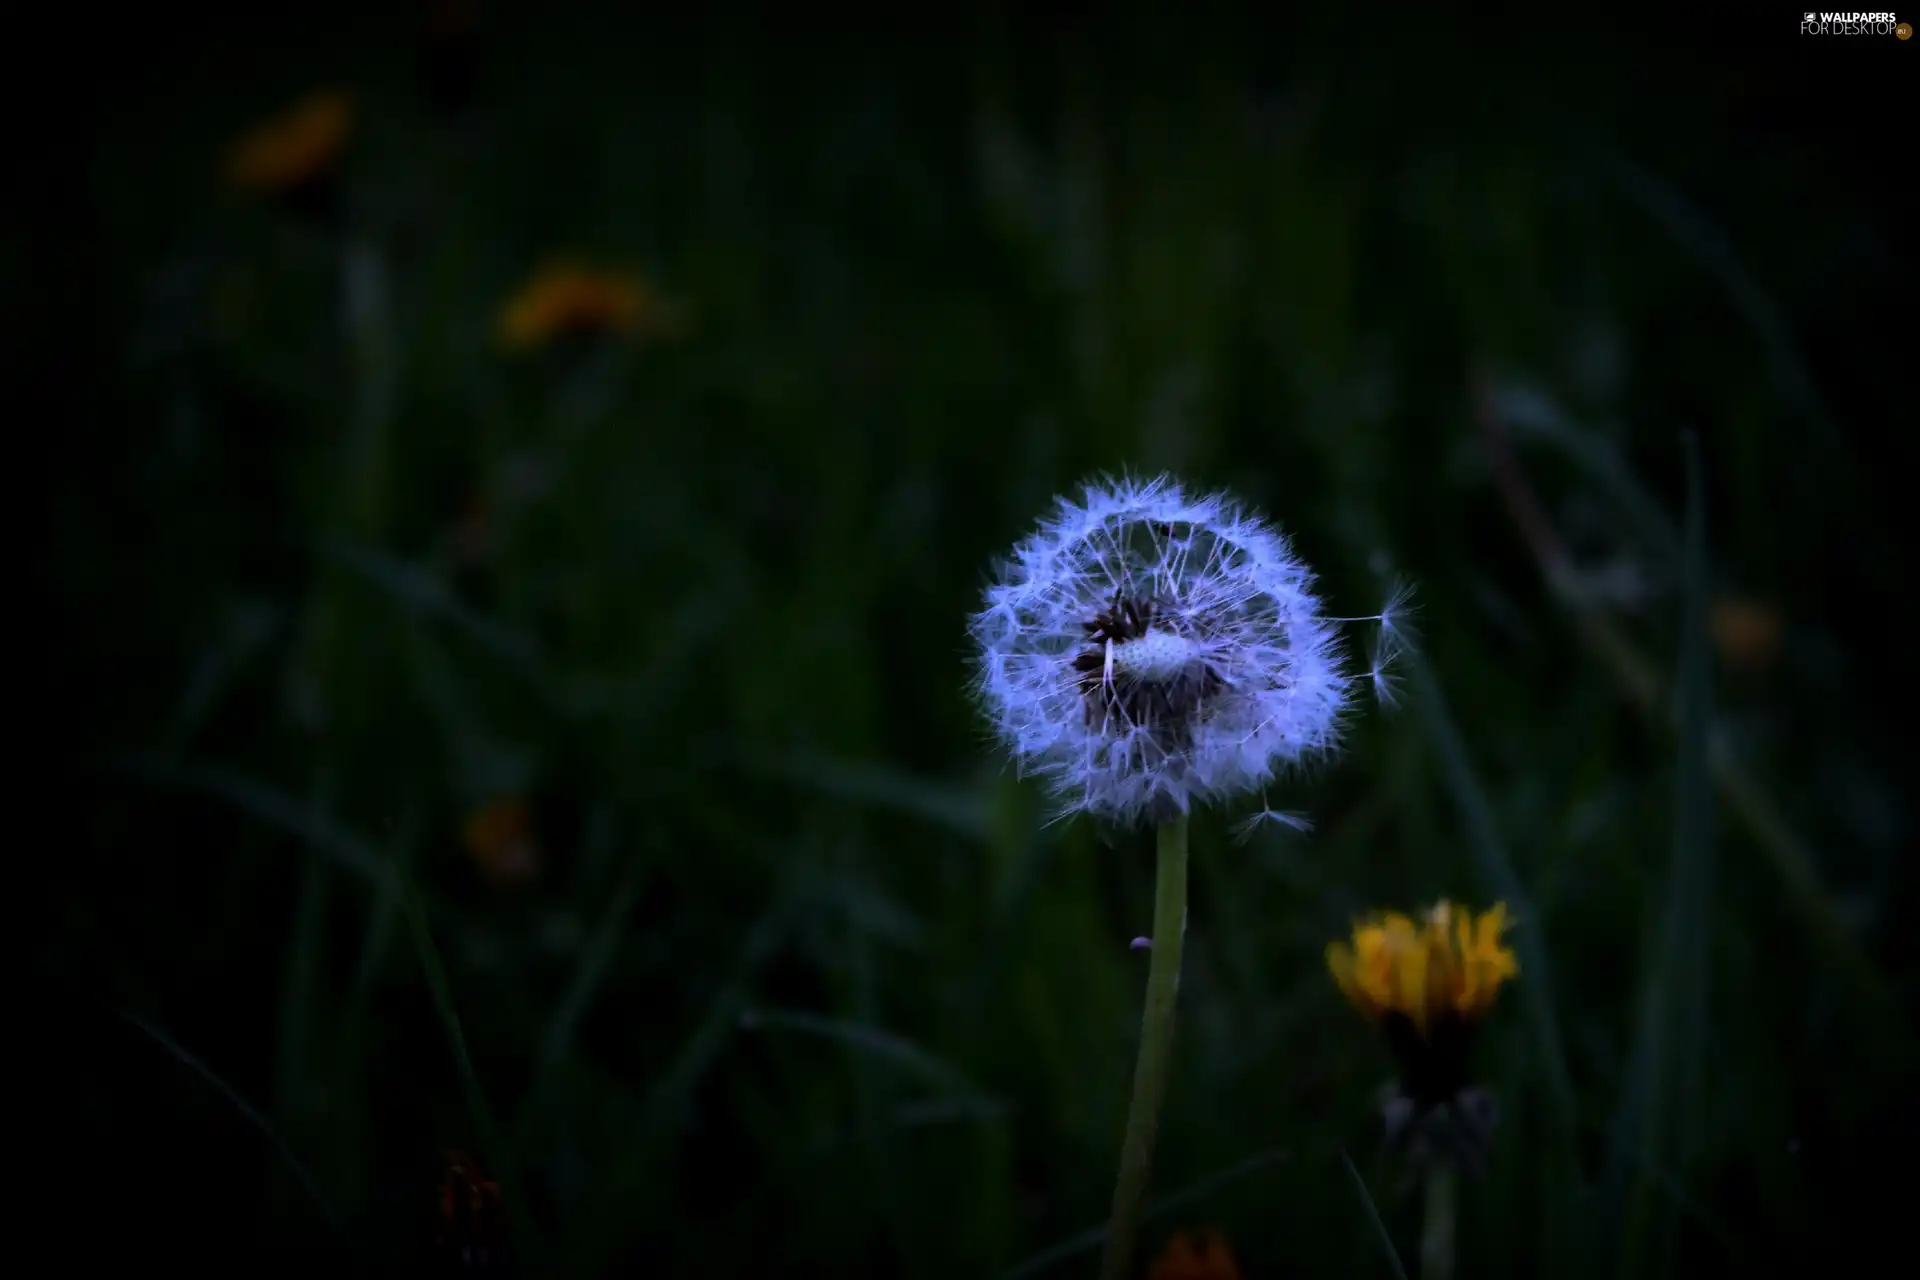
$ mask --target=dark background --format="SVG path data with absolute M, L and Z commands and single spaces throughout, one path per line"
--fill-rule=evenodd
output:
M 1480 20 L 992 9 L 872 21 L 485 7 L 466 42 L 431 48 L 419 8 L 71 15 L 16 48 L 16 182 L 4 263 L 36 650 L 16 863 L 27 886 L 28 1014 L 17 1023 L 29 1243 L 195 1264 L 271 1253 L 293 1264 L 404 1270 L 425 1255 L 446 1150 L 475 1151 L 499 1178 L 524 1264 L 546 1274 L 1000 1275 L 1103 1221 L 1132 1068 L 1152 874 L 1148 838 L 1060 823 L 1003 766 L 966 702 L 965 622 L 991 561 L 1080 477 L 1124 466 L 1232 488 L 1282 524 L 1340 615 L 1377 609 L 1390 567 L 1417 586 L 1424 644 L 1401 712 L 1363 711 L 1339 760 L 1272 797 L 1315 823 L 1233 844 L 1229 811 L 1195 825 L 1194 918 L 1155 1192 L 1197 1189 L 1148 1223 L 1143 1262 L 1174 1227 L 1217 1225 L 1250 1276 L 1392 1273 L 1340 1154 L 1351 1152 L 1409 1268 L 1420 1210 L 1378 1148 L 1377 1094 L 1390 1064 L 1326 979 L 1321 948 L 1366 907 L 1511 900 L 1524 971 L 1492 1016 L 1476 1062 L 1503 1109 L 1491 1170 L 1462 1192 L 1461 1274 L 1755 1273 L 1898 1244 L 1915 1131 L 1905 548 L 1895 528 L 1911 482 L 1910 113 L 1914 42 L 1798 38 L 1798 15 Z M 500 305 L 557 251 L 632 268 L 687 311 L 678 337 L 511 356 L 492 343 Z M 329 222 L 224 188 L 219 164 L 234 136 L 316 87 L 340 84 L 358 104 Z M 529 804 L 538 874 L 506 883 L 462 843 L 470 814 L 516 796 Z M 1498 434 L 1580 572 L 1573 599 L 1552 593 L 1496 479 Z M 1666 711 L 1671 684 L 1705 693 L 1732 778 L 1695 768 Z M 1698 439 L 1707 571 L 1696 589 L 1683 571 L 1686 430 Z M 1645 706 L 1595 615 L 1664 686 Z M 1687 602 L 1718 622 L 1705 658 L 1683 663 Z M 1095 1252 L 1066 1250 L 1051 1274 L 1091 1273 Z

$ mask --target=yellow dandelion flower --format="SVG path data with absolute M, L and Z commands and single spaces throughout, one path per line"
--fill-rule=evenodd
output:
M 229 151 L 227 169 L 230 180 L 242 188 L 267 193 L 284 193 L 313 183 L 333 172 L 353 127 L 354 114 L 351 101 L 343 92 L 328 90 L 313 93 L 281 115 L 261 123 L 241 136 Z
M 497 887 L 510 887 L 526 883 L 538 875 L 541 861 L 539 847 L 534 835 L 531 810 L 522 797 L 508 796 L 494 800 L 471 813 L 463 824 L 462 839 L 466 850 L 486 880 Z
M 1149 1280 L 1240 1280 L 1241 1273 L 1234 1255 L 1217 1231 L 1207 1231 L 1196 1237 L 1185 1231 L 1177 1231 L 1169 1240 L 1165 1248 L 1149 1269 Z
M 1508 923 L 1504 902 L 1478 915 L 1442 900 L 1419 921 L 1397 912 L 1383 912 L 1355 925 L 1350 942 L 1336 941 L 1326 948 L 1327 964 L 1342 992 L 1354 1006 L 1373 1022 L 1398 1013 L 1424 1035 L 1449 1015 L 1474 1022 L 1485 1015 L 1503 983 L 1518 974 L 1517 960 L 1501 940 Z
M 1402 1071 L 1407 1096 L 1421 1107 L 1450 1101 L 1466 1087 L 1467 1058 L 1473 1032 L 1491 1008 L 1501 987 L 1519 973 L 1515 955 L 1501 940 L 1509 923 L 1504 902 L 1480 914 L 1443 900 L 1417 919 L 1398 912 L 1380 912 L 1355 924 L 1350 940 L 1332 942 L 1325 951 L 1329 971 L 1350 1004 L 1382 1029 Z
M 673 330 L 671 308 L 643 281 L 631 275 L 601 270 L 570 262 L 559 262 L 542 269 L 506 303 L 499 316 L 498 334 L 501 345 L 513 351 L 539 348 L 562 336 L 586 333 L 630 334 L 643 337 L 662 336 Z

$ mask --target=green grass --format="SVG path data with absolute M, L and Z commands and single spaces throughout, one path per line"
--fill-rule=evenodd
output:
M 283 1140 L 265 1116 L 208 1066 L 158 1028 L 136 1015 L 119 1011 L 120 1016 L 198 1076 L 228 1101 L 267 1142 L 286 1169 L 296 1180 L 328 1228 L 344 1242 L 351 1243 L 351 1236 L 339 1213 L 320 1186 L 316 1177 Z
M 1393 1275 L 1399 1280 L 1407 1280 L 1407 1275 L 1391 1235 L 1361 1172 L 1346 1153 L 1342 1151 L 1342 1162 L 1353 1186 L 1355 1194 L 1362 1204 L 1369 1223 L 1378 1240 L 1380 1248 Z
M 1719 115 L 1738 82 L 1667 62 L 1639 74 L 1599 44 L 1544 63 L 1468 47 L 1415 56 L 1309 24 L 1286 39 L 1119 21 L 1082 41 L 991 23 L 942 45 L 784 55 L 627 24 L 519 20 L 488 11 L 488 78 L 476 112 L 453 119 L 422 95 L 394 22 L 282 47 L 269 65 L 177 51 L 165 93 L 135 84 L 84 153 L 95 216 L 54 305 L 89 309 L 67 339 L 80 400 L 57 440 L 42 575 L 59 590 L 60 755 L 84 762 L 88 792 L 59 848 L 34 962 L 59 987 L 105 995 L 202 1082 L 145 1053 L 73 1066 L 72 1143 L 135 1145 L 181 1171 L 147 1205 L 168 1248 L 208 1235 L 293 1252 L 342 1232 L 377 1266 L 423 1248 L 445 1150 L 481 1153 L 548 1274 L 1065 1275 L 1092 1271 L 1119 1157 L 1152 909 L 1151 840 L 1050 816 L 984 739 L 967 696 L 966 622 L 988 567 L 1062 490 L 1095 469 L 1170 467 L 1257 503 L 1290 533 L 1335 615 L 1372 613 L 1387 569 L 1415 584 L 1422 636 L 1399 713 L 1363 707 L 1339 757 L 1266 797 L 1314 826 L 1232 839 L 1237 811 L 1197 815 L 1180 1017 L 1139 1254 L 1180 1226 L 1220 1226 L 1249 1274 L 1395 1274 L 1421 1201 L 1378 1145 L 1388 1058 L 1327 979 L 1321 950 L 1369 907 L 1507 900 L 1522 974 L 1485 1027 L 1475 1064 L 1503 1113 L 1487 1175 L 1458 1186 L 1458 1275 L 1692 1275 L 1741 1257 L 1805 1266 L 1896 1222 L 1857 1153 L 1887 1138 L 1913 1065 L 1907 802 L 1883 699 L 1904 565 L 1882 526 L 1897 471 L 1865 456 L 1867 423 L 1896 416 L 1887 329 L 1863 313 L 1898 293 L 1866 182 L 1809 139 L 1754 146 Z M 230 135 L 317 82 L 359 86 L 342 228 L 317 228 L 212 181 Z M 500 303 L 553 251 L 635 266 L 689 314 L 677 339 L 506 355 L 492 341 Z M 530 799 L 541 872 L 527 885 L 494 883 L 461 844 L 466 815 L 508 793 Z M 1771 666 L 1742 670 L 1714 642 L 1712 604 L 1729 591 L 1769 600 L 1786 626 Z M 1489 389 L 1516 469 L 1576 575 L 1554 577 L 1490 464 Z M 205 1109 L 208 1082 L 269 1142 L 231 1140 Z M 1605 565 L 1630 564 L 1646 592 L 1609 597 Z

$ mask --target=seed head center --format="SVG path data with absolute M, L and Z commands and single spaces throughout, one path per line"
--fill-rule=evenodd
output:
M 1128 675 L 1137 680 L 1154 683 L 1170 683 L 1189 671 L 1201 658 L 1201 647 L 1192 640 L 1169 631 L 1155 628 L 1136 638 L 1114 645 L 1111 662 L 1116 673 Z

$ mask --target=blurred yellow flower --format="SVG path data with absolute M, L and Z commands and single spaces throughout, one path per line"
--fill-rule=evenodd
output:
M 1519 972 L 1515 956 L 1500 940 L 1508 924 L 1504 902 L 1479 915 L 1443 900 L 1417 920 L 1397 912 L 1378 913 L 1354 926 L 1350 942 L 1337 940 L 1326 948 L 1327 965 L 1344 995 L 1361 1013 L 1377 1023 L 1392 1014 L 1406 1019 L 1423 1038 L 1430 1035 L 1444 1021 L 1477 1022 L 1490 1008 L 1501 986 Z
M 227 175 L 238 186 L 259 192 L 278 193 L 301 187 L 331 173 L 338 161 L 353 126 L 354 114 L 351 100 L 342 92 L 331 90 L 312 93 L 285 113 L 261 123 L 241 136 L 228 154 Z
M 1241 1273 L 1234 1255 L 1217 1232 L 1207 1230 L 1197 1238 L 1184 1231 L 1177 1231 L 1169 1240 L 1164 1250 L 1149 1269 L 1149 1280 L 1240 1280 Z
M 1711 631 L 1716 646 L 1729 665 L 1747 671 L 1761 671 L 1771 665 L 1778 652 L 1783 623 L 1777 610 L 1765 603 L 1738 597 L 1724 596 L 1714 601 L 1711 613 Z
M 529 882 L 538 875 L 540 868 L 540 851 L 534 835 L 530 808 L 522 797 L 508 796 L 494 800 L 471 813 L 463 824 L 462 837 L 467 852 L 488 882 L 499 887 L 511 887 Z
M 1378 912 L 1354 924 L 1350 940 L 1332 942 L 1325 951 L 1329 970 L 1347 1000 L 1378 1028 L 1399 1069 L 1398 1089 L 1383 1110 L 1389 1142 L 1406 1146 L 1416 1162 L 1437 1158 L 1469 1170 L 1484 1166 L 1498 1112 L 1491 1092 L 1472 1083 L 1471 1055 L 1479 1027 L 1504 984 L 1519 973 L 1515 954 L 1501 942 L 1509 922 L 1504 902 L 1482 913 L 1443 900 L 1415 918 L 1398 912 Z
M 597 269 L 571 262 L 557 262 L 541 270 L 510 299 L 499 316 L 498 333 L 501 344 L 511 350 L 528 350 L 540 347 L 563 335 L 585 333 L 617 333 L 648 337 L 665 335 L 673 329 L 671 309 L 645 282 L 634 276 Z

